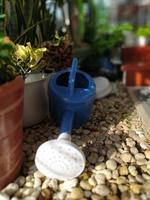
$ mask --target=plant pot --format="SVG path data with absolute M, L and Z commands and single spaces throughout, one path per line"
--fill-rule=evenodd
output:
M 37 74 L 29 74 L 29 76 L 25 79 L 25 83 L 24 102 L 24 124 L 23 122 L 24 127 L 29 127 L 39 123 L 40 122 L 45 118 L 47 117 L 48 113 L 48 105 L 47 86 L 47 77 L 45 74 L 39 73 Z
M 145 45 L 147 46 L 134 46 L 130 47 L 122 48 L 121 52 L 121 56 L 123 64 L 139 63 L 141 62 L 145 63 L 143 62 L 150 62 L 150 45 Z
M 123 76 L 123 81 L 126 86 L 150 86 L 150 63 L 146 63 L 142 64 L 131 64 L 123 66 L 122 69 L 124 73 Z
M 23 94 L 24 84 L 23 80 L 19 77 L 18 76 L 15 80 L 11 81 L 0 86 L 0 189 L 1 189 L 15 178 L 18 174 L 20 170 L 22 162 L 22 149 L 23 127 Z

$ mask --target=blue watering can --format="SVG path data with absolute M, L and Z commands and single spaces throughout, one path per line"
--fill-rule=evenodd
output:
M 50 108 L 50 113 L 52 117 L 60 127 L 60 133 L 61 133 L 57 139 L 47 141 L 40 145 L 36 153 L 35 159 L 35 163 L 39 171 L 46 176 L 50 178 L 54 178 L 62 180 L 72 179 L 80 175 L 83 171 L 85 167 L 86 160 L 83 152 L 79 148 L 78 146 L 71 142 L 71 128 L 78 128 L 85 123 L 88 119 L 92 109 L 92 105 L 95 97 L 95 84 L 91 77 L 87 74 L 77 69 L 77 60 L 75 57 L 73 60 L 71 69 L 63 70 L 54 74 L 49 81 L 48 87 Z
M 72 67 L 68 69 L 62 70 L 53 74 L 49 81 L 48 86 L 49 100 L 50 110 L 50 114 L 52 118 L 57 124 L 60 128 L 60 133 L 71 133 L 72 128 L 78 128 L 84 124 L 89 118 L 90 113 L 91 113 L 93 102 L 95 98 L 95 94 L 96 88 L 95 84 L 92 78 L 86 73 L 77 69 L 78 60 L 75 57 L 72 62 Z

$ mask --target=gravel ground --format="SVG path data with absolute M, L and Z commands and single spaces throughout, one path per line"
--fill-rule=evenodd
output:
M 124 87 L 118 83 L 114 94 L 95 102 L 93 112 L 89 121 L 89 122 L 79 129 L 72 131 L 72 141 L 76 143 L 84 152 L 87 160 L 85 170 L 79 177 L 65 182 L 54 179 L 49 179 L 43 176 L 36 168 L 34 164 L 34 157 L 36 150 L 40 144 L 50 139 L 57 138 L 59 130 L 50 122 L 46 120 L 40 124 L 28 129 L 24 130 L 24 161 L 23 168 L 19 177 L 15 181 L 4 188 L 0 193 L 0 200 L 48 200 L 52 199 L 61 200 L 87 200 L 85 199 L 98 200 L 104 199 L 113 200 L 139 200 L 137 199 L 145 200 L 150 199 L 150 142 L 145 138 L 143 125 Z

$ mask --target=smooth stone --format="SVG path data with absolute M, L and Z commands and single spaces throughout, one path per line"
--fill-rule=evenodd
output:
M 65 199 L 67 194 L 66 191 L 61 191 L 57 193 L 57 196 L 59 200 L 64 200 Z
M 116 180 L 116 182 L 119 186 L 119 184 L 123 184 L 127 183 L 127 181 L 126 177 L 122 176 L 119 176 Z
M 145 153 L 145 157 L 148 159 L 150 159 L 150 150 L 147 150 L 143 153 Z
M 95 168 L 97 171 L 102 170 L 106 168 L 106 164 L 103 162 L 97 165 L 96 166 Z
M 18 184 L 16 183 L 11 183 L 7 185 L 3 190 L 4 192 L 10 196 L 17 192 L 17 191 L 19 188 Z
M 46 178 L 42 184 L 41 188 L 44 189 L 48 188 L 49 186 L 50 179 Z
M 129 189 L 127 185 L 118 185 L 118 187 L 121 193 L 122 192 L 128 191 L 128 189 Z
M 21 200 L 36 200 L 36 197 L 28 196 L 29 197 L 25 197 Z
M 31 182 L 26 182 L 24 186 L 26 187 L 33 188 L 33 185 L 35 185 Z
M 48 200 L 52 198 L 52 192 L 47 188 L 43 189 L 40 191 L 39 199 L 43 199 L 41 200 L 45 199 L 43 200 Z
M 131 185 L 130 183 L 130 189 L 133 193 L 138 194 L 140 193 L 142 186 L 141 185 L 136 183 L 132 183 Z
M 36 178 L 35 179 L 33 187 L 35 188 L 40 187 L 42 183 L 41 180 L 42 179 Z
M 143 173 L 142 175 L 144 179 L 149 181 L 150 179 L 150 175 Z
M 95 193 L 101 196 L 105 196 L 109 195 L 110 191 L 108 187 L 104 185 L 97 185 L 94 189 Z
M 123 166 L 122 165 L 119 169 L 119 172 L 121 176 L 128 175 L 128 169 L 126 165 Z
M 11 200 L 20 200 L 16 197 L 12 197 Z
M 4 193 L 0 192 L 0 200 L 10 200 L 10 199 L 9 195 L 8 195 Z
M 91 200 L 101 200 L 102 199 L 99 195 L 93 194 L 92 193 Z
M 136 181 L 140 183 L 144 183 L 145 182 L 144 178 L 140 175 L 136 175 L 138 176 L 135 176 Z
M 138 173 L 135 166 L 129 166 L 128 168 L 129 172 L 132 176 L 136 176 Z
M 81 180 L 80 183 L 80 187 L 85 190 L 91 190 L 92 188 L 92 187 L 87 180 Z
M 90 191 L 84 191 L 84 196 L 88 198 L 90 198 L 92 196 L 92 192 Z
M 137 148 L 133 146 L 133 147 L 130 148 L 130 152 L 135 155 L 136 154 L 138 153 L 138 149 Z
M 98 154 L 96 152 L 92 152 L 87 158 L 87 159 L 91 164 L 95 164 L 97 162 L 98 158 Z
M 129 163 L 131 161 L 132 155 L 130 153 L 126 152 L 126 153 L 121 154 L 121 156 L 120 156 L 122 160 L 126 163 Z
M 147 160 L 145 159 L 140 159 L 136 161 L 136 164 L 139 165 L 146 165 L 147 164 Z
M 41 172 L 37 171 L 35 172 L 34 173 L 34 177 L 36 178 L 40 178 L 41 179 L 45 177 Z
M 57 179 L 51 179 L 48 185 L 50 189 L 51 188 L 53 189 L 51 190 L 57 191 L 59 187 L 58 188 L 58 183 Z
M 80 199 L 84 197 L 84 193 L 82 189 L 80 188 L 73 188 L 70 194 L 70 199 Z
M 119 175 L 118 168 L 116 171 L 115 169 L 112 173 L 112 177 L 113 179 L 117 179 Z
M 130 138 L 126 138 L 126 142 L 127 146 L 132 147 L 136 145 L 134 144 L 136 144 L 134 140 Z
M 135 154 L 135 159 L 138 160 L 146 158 L 144 157 L 146 156 L 142 153 L 139 153 Z
M 97 162 L 103 162 L 105 160 L 104 156 L 101 156 L 99 157 Z
M 111 148 L 110 149 L 109 148 L 107 152 L 107 156 L 109 159 L 113 159 L 116 155 L 117 152 L 115 148 Z
M 32 192 L 33 194 L 34 189 L 32 188 L 23 188 L 22 193 L 22 197 L 25 197 L 31 195 Z
M 110 180 L 112 176 L 111 171 L 109 169 L 105 169 L 100 171 L 99 170 L 99 174 L 104 174 L 107 180 Z
M 117 168 L 117 164 L 116 161 L 115 161 L 111 159 L 109 160 L 107 160 L 106 163 L 107 168 L 113 171 L 114 170 Z
M 95 174 L 95 179 L 98 185 L 103 184 L 105 184 L 105 179 L 106 179 L 104 174 L 97 174 L 96 176 Z
M 24 176 L 20 176 L 15 180 L 15 184 L 16 183 L 20 186 L 18 187 L 22 187 L 25 183 L 25 179 L 26 180 Z
M 78 183 L 78 179 L 75 178 L 75 179 L 68 180 L 63 183 L 62 186 L 63 190 L 70 191 L 71 192 L 73 188 L 75 188 L 76 187 Z
M 96 186 L 97 183 L 96 182 L 95 177 L 92 177 L 88 179 L 89 184 L 93 186 Z

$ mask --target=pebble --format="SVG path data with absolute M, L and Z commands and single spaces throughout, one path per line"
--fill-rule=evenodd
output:
M 137 176 L 138 173 L 135 166 L 130 166 L 128 167 L 129 173 L 133 176 Z
M 58 189 L 58 181 L 55 179 L 51 179 L 49 182 L 48 186 L 50 186 L 48 187 L 55 191 L 59 190 Z
M 52 196 L 52 192 L 47 188 L 46 189 L 42 189 L 40 192 L 39 200 L 44 200 L 42 199 L 46 200 L 50 200 Z
M 35 179 L 33 187 L 35 188 L 40 187 L 42 183 L 40 178 L 35 178 Z
M 45 179 L 45 180 L 42 184 L 41 188 L 44 189 L 48 188 L 49 186 L 50 179 Z
M 97 162 L 98 158 L 98 154 L 96 152 L 92 152 L 87 158 L 87 159 L 91 164 L 95 164 Z
M 77 180 L 76 178 L 71 180 L 66 181 L 63 183 L 62 184 L 62 189 L 68 191 L 72 191 L 73 188 L 77 186 L 78 182 L 78 178 Z
M 119 176 L 116 181 L 117 184 L 120 185 L 118 184 L 123 184 L 127 183 L 127 181 L 126 177 L 122 176 Z
M 115 161 L 111 159 L 109 160 L 107 160 L 106 163 L 107 168 L 113 171 L 114 170 L 117 168 L 117 164 L 116 161 Z
M 122 192 L 128 191 L 129 187 L 126 185 L 118 185 L 118 187 L 121 193 Z
M 45 177 L 41 172 L 37 171 L 35 172 L 34 173 L 34 177 L 36 178 L 40 178 L 41 179 Z
M 150 150 L 147 150 L 143 153 L 145 153 L 145 157 L 148 159 L 150 159 Z
M 147 160 L 145 159 L 141 159 L 137 160 L 136 164 L 139 165 L 146 165 L 147 164 Z
M 106 163 L 103 162 L 97 165 L 96 166 L 95 168 L 97 171 L 102 170 L 106 168 Z
M 95 174 L 95 179 L 98 185 L 101 184 L 105 184 L 105 179 L 106 179 L 104 174 L 97 174 L 96 176 Z
M 132 155 L 130 153 L 126 152 L 126 153 L 121 154 L 121 156 L 120 156 L 122 160 L 126 163 L 129 163 L 131 161 Z
M 95 193 L 102 196 L 107 196 L 110 192 L 109 188 L 105 185 L 97 185 L 94 189 Z
M 109 169 L 105 169 L 100 171 L 99 170 L 99 174 L 104 174 L 107 180 L 110 180 L 112 176 L 111 171 Z
M 8 184 L 3 190 L 4 192 L 5 193 L 11 196 L 12 195 L 17 192 L 17 191 L 19 188 L 18 184 L 16 183 L 12 183 Z
M 138 149 L 134 146 L 130 148 L 130 152 L 135 155 L 136 154 L 138 153 Z
M 141 185 L 136 183 L 131 183 L 130 186 L 131 191 L 136 194 L 139 194 L 141 190 Z
M 119 168 L 119 172 L 121 176 L 128 175 L 128 169 L 126 165 L 124 165 Z
M 91 198 L 93 200 L 101 200 L 102 199 L 99 195 L 93 194 L 92 193 Z
M 24 185 L 25 181 L 26 180 L 24 176 L 20 176 L 14 181 L 20 186 L 18 187 L 22 187 Z
M 84 196 L 88 198 L 90 198 L 92 196 L 92 192 L 90 191 L 84 191 Z
M 132 147 L 136 146 L 135 145 L 135 141 L 134 140 L 130 138 L 126 138 L 126 142 L 127 146 Z
M 137 160 L 144 159 L 145 157 L 146 156 L 142 153 L 139 153 L 135 154 L 136 161 Z
M 8 195 L 4 193 L 0 192 L 0 200 L 10 200 L 10 199 L 9 195 Z
M 88 179 L 89 184 L 92 186 L 96 186 L 97 183 L 96 182 L 95 177 L 92 177 Z
M 70 199 L 74 199 L 72 200 L 76 199 L 76 200 L 80 199 L 84 197 L 84 193 L 82 189 L 80 188 L 73 188 L 70 194 Z
M 119 174 L 118 170 L 114 170 L 112 173 L 112 177 L 113 179 L 117 179 L 119 175 Z
M 85 190 L 91 190 L 92 188 L 93 187 L 89 184 L 88 180 L 83 180 L 81 181 L 80 182 L 80 187 Z

